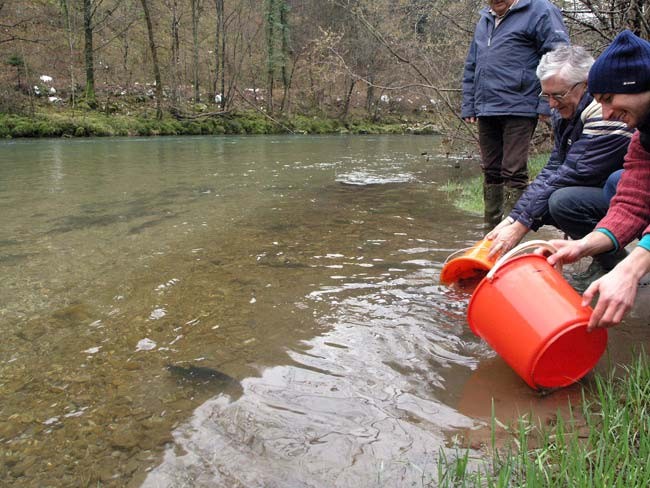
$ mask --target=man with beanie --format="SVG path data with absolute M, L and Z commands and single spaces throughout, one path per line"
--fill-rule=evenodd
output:
M 587 306 L 598 293 L 598 299 L 589 323 L 588 328 L 613 326 L 619 323 L 634 304 L 639 281 L 644 275 L 650 272 L 650 43 L 626 30 L 618 35 L 592 66 L 588 80 L 588 89 L 601 104 L 604 118 L 624 121 L 629 128 L 637 128 L 626 154 L 623 172 L 606 216 L 597 224 L 594 231 L 577 241 L 554 240 L 550 242 L 559 250 L 547 258 L 550 264 L 574 262 L 586 256 L 592 256 L 606 252 L 617 252 L 639 237 L 638 246 L 611 271 L 591 284 L 583 295 L 583 304 Z
M 554 133 L 554 147 L 548 162 L 518 201 L 509 215 L 485 237 L 492 240 L 490 256 L 509 251 L 531 230 L 535 231 L 544 225 L 552 225 L 574 239 L 579 239 L 588 234 L 607 212 L 609 204 L 603 193 L 603 186 L 612 173 L 623 167 L 623 160 L 633 133 L 623 122 L 603 120 L 602 107 L 587 90 L 587 78 L 594 59 L 584 48 L 574 45 L 563 45 L 543 55 L 536 72 L 542 87 L 540 97 L 547 99 L 552 111 L 552 121 Z M 625 249 L 612 255 L 606 254 L 597 256 L 585 275 L 577 278 L 583 281 L 597 273 L 601 275 L 610 270 L 625 256 Z
M 569 40 L 560 10 L 548 0 L 488 0 L 488 7 L 482 9 L 466 59 L 462 82 L 463 99 L 460 116 L 468 123 L 477 123 L 484 181 L 483 193 L 486 223 L 491 227 L 499 223 L 508 214 L 528 185 L 528 149 L 539 115 L 549 116 L 548 102 L 538 97 L 540 85 L 535 75 L 535 70 L 543 54 L 560 44 L 568 44 Z

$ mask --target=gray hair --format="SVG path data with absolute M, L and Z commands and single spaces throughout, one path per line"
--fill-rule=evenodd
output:
M 589 71 L 595 60 L 582 46 L 562 45 L 545 54 L 541 59 L 536 71 L 537 77 L 542 81 L 558 75 L 569 84 L 575 84 L 587 81 Z

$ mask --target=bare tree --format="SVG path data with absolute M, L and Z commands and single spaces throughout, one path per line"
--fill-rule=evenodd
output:
M 105 23 L 113 14 L 115 10 L 119 7 L 121 0 L 119 0 L 101 11 L 101 16 L 98 12 L 103 3 L 103 0 L 83 0 L 83 20 L 84 42 L 84 62 L 86 78 L 85 97 L 87 104 L 92 108 L 96 108 L 95 77 L 94 54 L 96 49 L 94 45 L 94 34 L 97 27 Z
M 171 83 L 171 95 L 172 103 L 176 106 L 179 102 L 180 65 L 180 28 L 181 16 L 179 12 L 178 0 L 166 0 L 165 3 L 171 14 L 170 28 L 171 38 L 171 52 L 169 76 Z
M 600 48 L 609 43 L 617 33 L 626 28 L 631 30 L 636 34 L 646 39 L 650 34 L 650 6 L 644 0 L 565 0 L 562 4 L 563 14 L 577 35 L 586 45 L 590 40 L 594 43 L 598 43 Z
M 162 110 L 162 102 L 163 94 L 160 70 L 156 45 L 154 39 L 153 26 L 148 4 L 148 0 L 140 0 L 143 10 L 148 33 L 149 47 L 151 52 L 154 72 L 155 82 L 156 111 L 157 119 L 161 120 L 163 115 Z
M 203 6 L 202 1 L 200 0 L 191 0 L 192 25 L 193 55 L 193 63 L 192 70 L 193 74 L 194 102 L 196 103 L 200 101 L 200 91 L 199 68 L 199 21 Z
M 216 17 L 214 55 L 215 53 L 215 77 L 213 87 L 214 99 L 219 105 L 222 110 L 226 107 L 225 80 L 225 67 L 226 45 L 226 26 L 224 8 L 224 0 L 214 0 Z

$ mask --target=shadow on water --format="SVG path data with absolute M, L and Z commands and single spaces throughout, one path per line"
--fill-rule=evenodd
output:
M 13 486 L 306 486 L 423 486 L 435 477 L 436 457 L 441 449 L 453 454 L 450 439 L 459 432 L 473 434 L 472 445 L 478 449 L 493 406 L 505 424 L 527 409 L 548 418 L 568 400 L 580 401 L 580 384 L 542 398 L 531 390 L 466 327 L 466 311 L 471 288 L 455 289 L 438 285 L 439 270 L 448 255 L 475 242 L 483 233 L 479 217 L 455 211 L 436 185 L 475 173 L 476 167 L 422 159 L 422 145 L 431 145 L 429 138 L 269 138 L 174 139 L 112 142 L 78 142 L 52 149 L 46 142 L 23 146 L 30 161 L 40 161 L 31 177 L 20 164 L 6 179 L 24 182 L 2 197 L 9 223 L 5 248 L 15 255 L 30 254 L 30 260 L 0 261 L 3 277 L 0 308 L 3 336 L 0 346 L 0 406 L 1 480 Z M 647 313 L 640 310 L 625 327 L 611 332 L 609 361 L 626 357 L 629 342 L 648 343 Z M 90 164 L 89 152 L 98 155 L 93 171 L 80 176 L 73 166 L 76 158 Z M 38 149 L 64 153 L 49 165 Z M 38 181 L 38 173 L 75 176 Z M 41 188 L 41 199 L 19 189 Z
M 165 367 L 172 377 L 177 381 L 180 386 L 201 390 L 209 391 L 210 395 L 224 394 L 236 400 L 243 392 L 240 382 L 232 377 L 212 367 L 201 366 L 197 366 L 190 363 L 186 365 L 166 364 Z

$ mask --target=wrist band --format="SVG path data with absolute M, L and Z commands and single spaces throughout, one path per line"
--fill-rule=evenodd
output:
M 650 252 L 650 232 L 649 234 L 645 234 L 641 239 L 638 244 L 638 247 L 640 247 Z
M 596 228 L 595 231 L 600 232 L 604 234 L 609 238 L 612 243 L 614 247 L 614 249 L 604 254 L 613 254 L 619 250 L 620 246 L 617 240 L 612 233 L 608 230 L 604 228 Z

